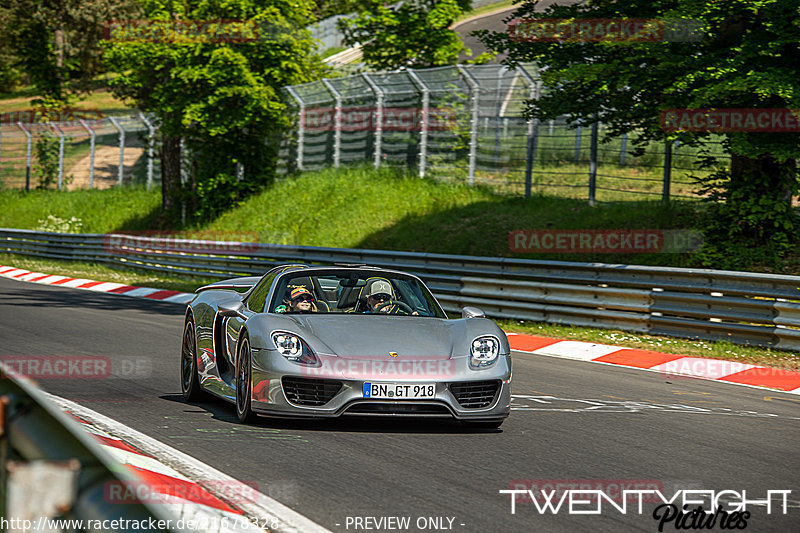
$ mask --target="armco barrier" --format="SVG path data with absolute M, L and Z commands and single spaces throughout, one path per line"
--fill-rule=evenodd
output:
M 137 479 L 122 465 L 113 458 L 86 432 L 73 420 L 52 403 L 42 392 L 25 379 L 17 377 L 0 361 L 0 444 L 2 464 L 2 482 L 0 504 L 0 515 L 10 523 L 13 518 L 19 527 L 9 527 L 15 531 L 22 531 L 23 520 L 37 520 L 41 518 L 61 518 L 79 520 L 85 525 L 90 523 L 114 523 L 121 526 L 116 531 L 138 531 L 134 524 L 152 523 L 157 525 L 152 531 L 171 531 L 158 526 L 159 520 L 164 525 L 177 523 L 175 517 L 158 506 L 143 503 L 136 498 L 123 503 L 109 503 L 105 495 L 106 483 L 136 483 Z M 86 531 L 100 531 L 94 527 Z
M 793 276 L 699 269 L 531 260 L 372 250 L 186 240 L 99 234 L 62 234 L 0 228 L 0 251 L 37 257 L 93 262 L 172 273 L 221 278 L 262 273 L 273 265 L 288 262 L 312 264 L 359 263 L 408 271 L 417 274 L 427 282 L 448 311 L 458 312 L 463 305 L 477 305 L 490 316 L 629 330 L 646 333 L 717 340 L 800 351 L 800 277 Z

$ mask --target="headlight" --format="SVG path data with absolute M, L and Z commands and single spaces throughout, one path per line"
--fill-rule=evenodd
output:
M 276 348 L 284 357 L 290 361 L 302 364 L 314 364 L 318 361 L 312 350 L 303 342 L 301 338 L 296 335 L 291 333 L 278 331 L 272 334 L 272 339 L 275 344 Z
M 490 366 L 497 358 L 500 351 L 500 343 L 498 339 L 492 336 L 483 336 L 475 339 L 472 343 L 470 351 L 470 361 L 473 366 Z

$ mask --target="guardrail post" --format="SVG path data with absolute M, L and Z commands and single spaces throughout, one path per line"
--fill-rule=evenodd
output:
M 422 95 L 422 107 L 420 131 L 419 166 L 419 177 L 424 179 L 426 167 L 429 118 L 430 91 L 427 85 L 421 79 L 413 69 L 406 70 L 414 83 L 420 88 Z
M 375 119 L 374 142 L 374 168 L 379 168 L 381 161 L 383 113 L 384 101 L 384 93 L 382 90 L 367 73 L 363 73 L 362 76 L 369 86 L 376 98 Z
M 26 192 L 30 190 L 31 159 L 32 147 L 32 137 L 30 131 L 27 130 L 21 122 L 17 122 L 17 126 L 26 134 L 27 138 L 26 173 L 25 188 Z
M 80 119 L 81 125 L 86 129 L 90 136 L 90 157 L 89 180 L 89 186 L 91 190 L 93 188 L 94 170 L 95 153 L 96 135 L 93 129 L 82 119 Z
M 119 132 L 119 147 L 120 151 L 118 173 L 118 185 L 122 185 L 123 180 L 124 164 L 124 155 L 125 135 L 125 131 L 116 119 L 115 117 L 109 117 L 110 120 L 115 127 Z
M 64 146 L 65 142 L 64 134 L 60 127 L 56 123 L 48 123 L 57 133 L 59 137 L 59 150 L 57 188 L 58 190 L 62 190 L 63 172 Z
M 672 156 L 672 142 L 666 140 L 665 144 L 664 157 L 663 176 L 662 199 L 663 204 L 669 203 L 670 191 Z
M 153 177 L 154 155 L 155 129 L 153 125 L 140 110 L 139 115 L 140 119 L 148 129 L 148 157 L 147 174 L 146 189 L 150 190 L 152 186 Z
M 304 134 L 305 129 L 304 124 L 306 119 L 305 114 L 305 103 L 293 87 L 289 86 L 286 88 L 290 95 L 297 101 L 299 108 L 298 133 L 296 161 L 297 171 L 303 171 Z
M 334 167 L 337 168 L 340 166 L 341 152 L 341 140 L 342 118 L 342 100 L 341 95 L 330 82 L 329 80 L 322 78 L 322 82 L 335 98 L 335 112 L 334 153 Z
M 599 117 L 595 116 L 595 120 L 591 126 L 590 147 L 590 162 L 589 185 L 589 205 L 593 206 L 596 205 L 596 185 L 597 165 L 599 122 Z
M 469 71 L 460 65 L 457 65 L 458 70 L 464 78 L 470 88 L 471 95 L 470 96 L 472 107 L 472 114 L 470 122 L 469 166 L 468 167 L 468 184 L 473 186 L 476 168 L 477 145 L 477 141 L 479 122 L 479 98 L 480 88 L 478 83 Z

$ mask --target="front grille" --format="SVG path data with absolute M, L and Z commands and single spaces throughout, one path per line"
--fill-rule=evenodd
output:
M 326 404 L 338 393 L 342 386 L 341 381 L 290 377 L 283 377 L 282 382 L 284 392 L 289 402 L 294 404 L 306 406 L 320 406 Z
M 344 414 L 353 415 L 383 415 L 438 416 L 452 417 L 452 415 L 449 409 L 445 406 L 441 404 L 412 402 L 360 402 L 352 405 L 346 410 Z
M 494 380 L 492 381 L 470 382 L 464 382 L 450 383 L 449 389 L 461 407 L 466 408 L 483 408 L 492 404 L 500 387 L 500 381 Z

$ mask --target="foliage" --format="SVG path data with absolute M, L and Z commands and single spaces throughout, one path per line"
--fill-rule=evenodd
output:
M 696 146 L 711 135 L 706 132 L 667 133 L 660 128 L 659 113 L 665 109 L 698 108 L 800 108 L 800 80 L 797 76 L 797 66 L 800 62 L 800 3 L 777 0 L 630 0 L 623 3 L 610 0 L 599 0 L 568 6 L 552 6 L 539 13 L 533 13 L 534 2 L 526 2 L 515 12 L 514 17 L 584 19 L 628 18 L 641 19 L 690 19 L 698 21 L 703 34 L 699 42 L 611 42 L 574 40 L 525 42 L 512 41 L 508 33 L 482 31 L 481 38 L 492 50 L 508 53 L 507 64 L 535 61 L 544 66 L 541 74 L 545 90 L 539 102 L 530 102 L 529 114 L 544 120 L 563 114 L 586 121 L 595 116 L 603 123 L 609 136 L 635 132 L 641 144 L 654 140 L 679 140 L 684 145 Z M 731 168 L 703 184 L 711 205 L 708 233 L 709 257 L 719 257 L 730 243 L 756 248 L 771 240 L 777 257 L 790 252 L 797 240 L 798 220 L 790 202 L 800 180 L 794 161 L 800 151 L 800 133 L 726 132 L 724 146 L 732 156 Z
M 141 0 L 145 21 L 133 30 L 134 35 L 114 34 L 106 47 L 106 64 L 119 76 L 112 81 L 115 94 L 135 101 L 139 108 L 158 117 L 162 137 L 162 171 L 163 205 L 166 215 L 174 214 L 182 198 L 189 200 L 193 215 L 203 217 L 211 216 L 270 182 L 277 149 L 277 136 L 286 123 L 280 90 L 283 86 L 307 82 L 320 77 L 323 71 L 322 64 L 314 53 L 315 44 L 305 27 L 311 19 L 314 3 L 310 0 L 244 0 L 240 2 L 188 0 Z M 241 20 L 242 39 L 219 39 L 213 30 L 186 31 L 192 21 Z M 191 158 L 189 184 L 180 184 L 180 143 L 175 139 L 184 139 L 186 151 Z M 231 179 L 238 164 L 242 166 L 244 180 Z
M 9 50 L 16 58 L 15 65 L 21 68 L 41 94 L 66 102 L 71 94 L 83 94 L 89 87 L 91 81 L 102 69 L 101 49 L 100 44 L 106 24 L 113 20 L 134 18 L 136 11 L 135 0 L 97 0 L 89 2 L 82 0 L 61 0 L 57 2 L 44 2 L 40 0 L 0 0 L 0 36 L 7 37 Z
M 83 224 L 80 218 L 73 216 L 67 219 L 53 215 L 49 215 L 44 219 L 40 219 L 36 230 L 40 231 L 64 233 L 80 233 Z
M 345 35 L 345 43 L 349 46 L 362 45 L 364 61 L 371 67 L 377 69 L 395 69 L 401 67 L 429 67 L 454 64 L 462 52 L 468 52 L 459 35 L 449 27 L 463 14 L 470 9 L 470 0 L 422 0 L 411 2 L 400 2 L 389 6 L 380 0 L 363 0 L 359 3 L 361 10 L 355 18 L 341 20 L 340 26 Z

